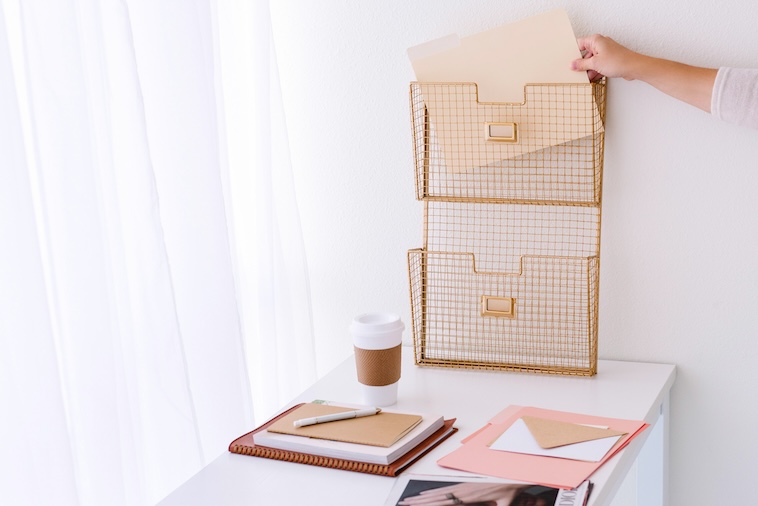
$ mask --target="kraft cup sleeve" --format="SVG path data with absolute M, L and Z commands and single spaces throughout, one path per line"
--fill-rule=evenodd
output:
M 384 386 L 392 384 L 398 381 L 401 375 L 401 353 L 402 343 L 392 348 L 377 350 L 368 350 L 355 347 L 354 348 L 358 380 L 361 384 L 373 386 Z

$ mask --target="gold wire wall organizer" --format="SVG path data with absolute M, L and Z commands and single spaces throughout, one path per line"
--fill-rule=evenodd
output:
M 415 364 L 444 367 L 498 369 L 593 376 L 597 371 L 597 337 L 601 206 L 606 82 L 587 84 L 527 84 L 522 104 L 479 103 L 476 83 L 411 83 L 410 95 L 417 198 L 424 202 L 423 248 L 409 250 L 408 254 Z

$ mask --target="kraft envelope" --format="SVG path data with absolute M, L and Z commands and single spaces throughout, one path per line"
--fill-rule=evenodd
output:
M 294 427 L 294 421 L 301 419 L 354 410 L 353 408 L 311 403 L 305 403 L 297 409 L 277 421 L 266 429 L 270 432 L 352 443 L 383 447 L 389 447 L 406 435 L 423 420 L 421 416 L 411 414 L 382 412 L 376 415 L 324 423 L 301 427 Z
M 586 425 L 528 416 L 523 416 L 522 419 L 539 446 L 546 449 L 593 440 L 623 435 L 627 433 L 607 428 L 600 428 Z

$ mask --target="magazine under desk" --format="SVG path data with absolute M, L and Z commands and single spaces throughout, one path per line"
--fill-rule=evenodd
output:
M 600 360 L 597 376 L 589 377 L 418 367 L 413 364 L 413 348 L 404 347 L 402 372 L 396 409 L 400 411 L 439 413 L 448 418 L 457 418 L 458 431 L 404 473 L 456 475 L 462 472 L 437 466 L 436 461 L 457 447 L 462 439 L 481 427 L 494 415 L 508 405 L 531 406 L 608 417 L 644 420 L 652 425 L 589 478 L 595 485 L 588 506 L 609 506 L 636 461 L 637 504 L 647 506 L 667 506 L 669 393 L 675 378 L 674 365 Z M 395 482 L 392 478 L 253 457 L 225 452 L 158 504 L 162 506 L 281 504 L 382 505 Z M 288 406 L 316 399 L 360 403 L 360 395 L 355 376 L 354 359 L 350 357 L 296 398 Z

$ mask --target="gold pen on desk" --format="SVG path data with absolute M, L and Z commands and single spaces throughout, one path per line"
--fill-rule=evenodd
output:
M 292 423 L 296 427 L 302 427 L 317 424 L 362 417 L 375 415 L 381 412 L 381 408 L 368 408 L 370 409 L 355 410 L 308 418 L 297 420 Z

